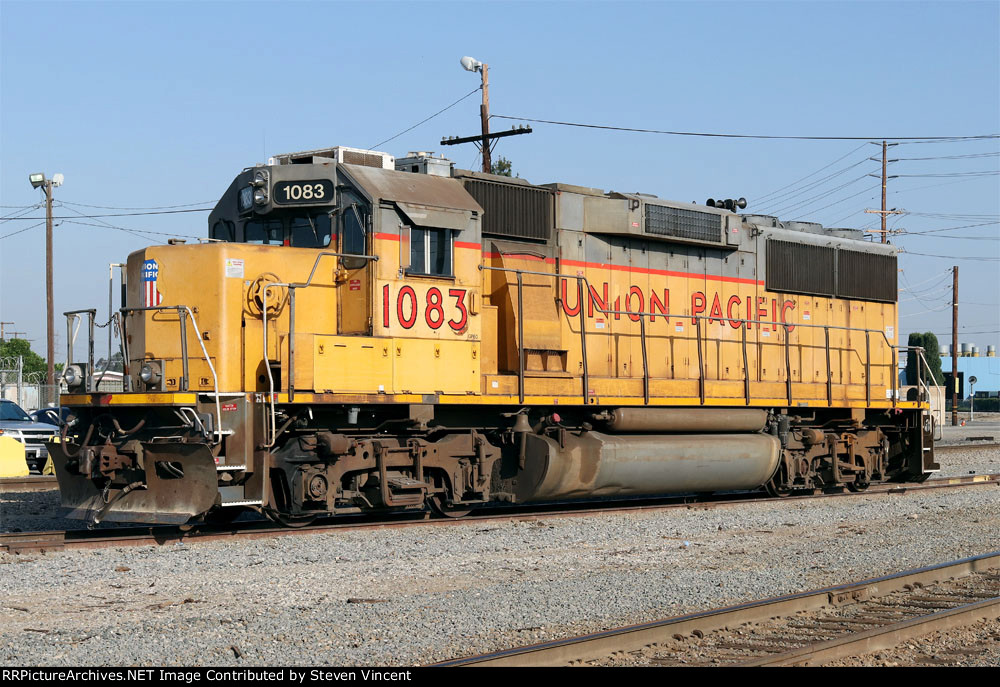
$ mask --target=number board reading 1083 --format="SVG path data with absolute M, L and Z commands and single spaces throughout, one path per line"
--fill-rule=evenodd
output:
M 305 180 L 301 181 L 283 181 L 275 184 L 272 193 L 273 203 L 280 204 L 332 203 L 334 199 L 332 182 L 328 180 Z

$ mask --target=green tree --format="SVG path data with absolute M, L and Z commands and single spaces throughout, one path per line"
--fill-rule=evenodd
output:
M 23 372 L 26 374 L 37 372 L 47 373 L 46 360 L 31 350 L 30 343 L 26 340 L 14 338 L 0 341 L 0 358 L 12 358 L 23 357 Z
M 122 354 L 120 351 L 112 354 L 107 369 L 108 371 L 123 372 L 124 367 Z M 107 358 L 101 357 L 95 364 L 95 373 L 105 369 L 105 365 L 107 362 Z
M 934 384 L 938 386 L 944 385 L 944 378 L 940 354 L 940 345 L 935 334 L 931 332 L 926 332 L 923 336 L 924 343 L 922 344 L 925 349 L 925 356 L 929 367 L 934 378 Z
M 906 384 L 912 386 L 917 384 L 918 355 L 916 351 L 908 351 L 905 372 Z M 911 332 L 908 337 L 907 346 L 912 347 L 923 347 L 923 333 Z
M 924 348 L 924 355 L 933 376 L 933 380 L 926 380 L 930 384 L 940 386 L 944 384 L 944 378 L 941 367 L 940 348 L 936 335 L 931 332 L 922 333 L 911 332 L 908 339 L 908 346 L 916 346 Z M 918 355 L 914 352 L 907 355 L 906 374 L 907 385 L 916 385 L 918 377 L 917 367 L 918 363 Z
M 501 156 L 499 159 L 492 163 L 491 172 L 496 175 L 511 177 L 512 175 L 512 165 L 511 161 Z

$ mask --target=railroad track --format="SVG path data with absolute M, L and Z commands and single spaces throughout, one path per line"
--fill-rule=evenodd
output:
M 25 477 L 16 477 L 0 478 L 0 493 L 17 492 L 33 492 L 59 489 L 55 475 L 30 475 Z
M 499 507 L 484 509 L 466 517 L 431 519 L 428 512 L 413 512 L 371 516 L 343 516 L 318 522 L 310 526 L 298 528 L 281 527 L 264 520 L 246 521 L 223 527 L 200 526 L 188 527 L 164 526 L 110 527 L 92 530 L 82 529 L 56 531 L 0 533 L 0 552 L 16 553 L 56 551 L 74 549 L 158 545 L 184 542 L 266 538 L 270 537 L 329 533 L 348 530 L 409 527 L 418 525 L 449 526 L 475 525 L 485 522 L 511 520 L 537 520 L 556 517 L 573 517 L 596 516 L 633 511 L 650 511 L 674 508 L 711 508 L 776 501 L 784 502 L 815 498 L 852 497 L 875 494 L 901 494 L 910 492 L 946 488 L 1000 485 L 1000 473 L 937 479 L 918 484 L 887 484 L 875 485 L 861 493 L 843 492 L 831 494 L 815 494 L 774 498 L 744 493 L 724 494 L 696 499 L 690 496 L 599 503 L 581 502 Z
M 916 637 L 1000 617 L 1000 550 L 987 554 L 877 578 L 698 613 L 551 642 L 445 662 L 438 665 L 457 666 L 647 665 L 656 666 L 727 665 L 751 666 L 818 665 L 841 658 L 892 648 Z
M 935 445 L 934 449 L 935 453 L 944 453 L 965 451 L 975 449 L 996 449 L 1000 448 L 1000 443 L 995 442 L 991 443 L 975 443 L 957 444 Z

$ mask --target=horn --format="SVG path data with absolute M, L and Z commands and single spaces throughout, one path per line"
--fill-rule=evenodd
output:
M 744 209 L 746 208 L 748 204 L 746 199 L 742 197 L 737 201 L 737 205 L 740 209 Z
M 715 203 L 714 199 L 710 198 L 707 198 L 705 205 L 711 207 L 715 207 Z

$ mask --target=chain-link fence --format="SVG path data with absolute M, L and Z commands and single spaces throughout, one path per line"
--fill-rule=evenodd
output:
M 15 402 L 26 411 L 30 412 L 34 410 L 59 404 L 60 385 L 46 385 L 46 372 L 24 372 L 23 358 L 19 357 L 14 358 L 8 357 L 0 358 L 0 398 Z

